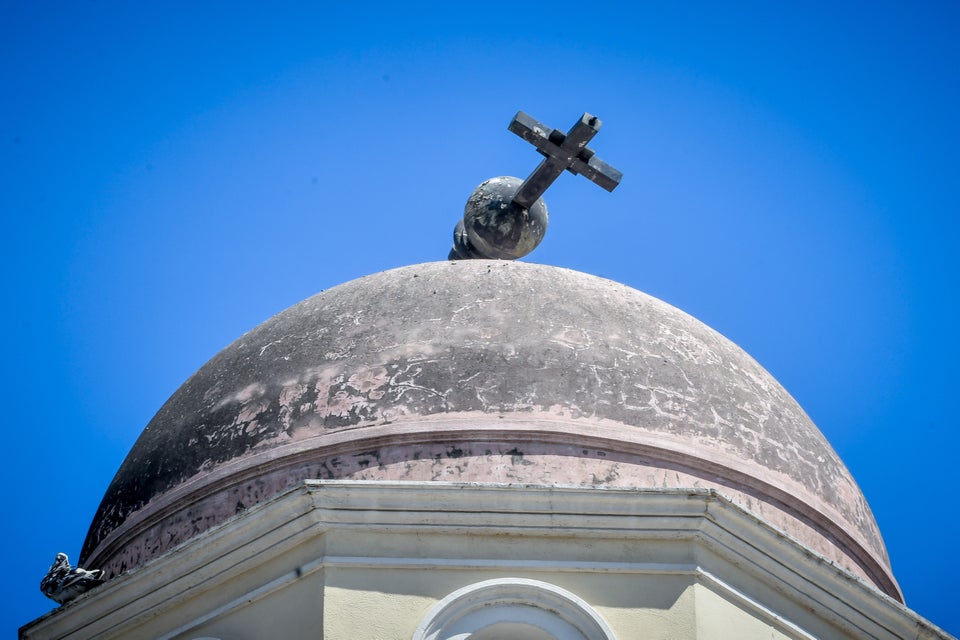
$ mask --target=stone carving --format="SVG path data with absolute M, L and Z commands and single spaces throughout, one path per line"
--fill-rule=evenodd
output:
M 67 555 L 63 553 L 58 553 L 55 560 L 47 574 L 41 581 L 40 588 L 43 594 L 62 605 L 72 600 L 93 588 L 103 583 L 103 570 L 88 570 L 77 567 L 71 568 Z

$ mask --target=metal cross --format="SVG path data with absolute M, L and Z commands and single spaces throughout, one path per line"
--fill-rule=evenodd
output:
M 520 110 L 507 129 L 534 145 L 545 158 L 523 183 L 513 198 L 513 202 L 528 210 L 565 169 L 575 174 L 581 174 L 611 193 L 621 181 L 622 173 L 597 157 L 586 145 L 600 129 L 602 122 L 586 112 L 566 135 L 535 120 Z

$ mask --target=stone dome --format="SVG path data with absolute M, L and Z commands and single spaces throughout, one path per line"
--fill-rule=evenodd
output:
M 901 600 L 876 523 L 859 488 L 828 442 L 789 394 L 744 351 L 690 315 L 624 285 L 566 269 L 518 262 L 471 260 L 415 265 L 368 276 L 315 295 L 268 320 L 223 350 L 182 385 L 150 422 L 119 469 L 94 517 L 81 556 L 82 564 L 116 575 L 141 565 L 169 549 L 308 478 L 447 481 L 661 488 L 709 487 L 889 595 Z

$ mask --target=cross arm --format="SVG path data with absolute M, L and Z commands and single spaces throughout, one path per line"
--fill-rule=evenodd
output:
M 568 170 L 575 174 L 582 175 L 611 193 L 619 184 L 622 178 L 622 173 L 604 161 L 594 155 L 590 155 L 588 162 L 584 162 L 579 158 L 572 163 Z
M 551 128 L 541 123 L 522 111 L 519 111 L 508 126 L 508 130 L 516 134 L 542 151 L 549 141 L 551 134 L 563 135 L 562 133 Z
M 618 186 L 623 174 L 600 159 L 586 145 L 598 131 L 601 125 L 599 118 L 585 113 L 567 134 L 551 128 L 536 120 L 521 110 L 515 116 L 507 129 L 535 146 L 546 159 L 526 181 L 518 193 L 518 203 L 525 207 L 533 203 L 564 169 L 584 176 L 608 191 L 612 191 Z

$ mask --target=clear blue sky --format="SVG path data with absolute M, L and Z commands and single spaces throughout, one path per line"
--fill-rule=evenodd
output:
M 586 110 L 605 121 L 592 147 L 626 176 L 613 195 L 567 173 L 546 195 L 552 223 L 544 242 L 528 259 L 610 277 L 659 297 L 703 320 L 745 348 L 795 396 L 845 460 L 874 509 L 909 606 L 954 634 L 960 633 L 957 485 L 958 279 L 960 6 L 953 3 L 702 3 L 499 3 L 459 8 L 457 3 L 271 3 L 268 9 L 237 3 L 6 2 L 0 3 L 0 211 L 3 217 L 3 391 L 6 449 L 2 480 L 9 496 L 2 536 L 8 570 L 0 622 L 7 633 L 53 607 L 38 591 L 38 582 L 59 550 L 76 559 L 93 512 L 129 447 L 160 405 L 192 372 L 234 339 L 280 310 L 322 289 L 382 269 L 447 257 L 452 229 L 472 188 L 495 175 L 527 176 L 539 156 L 505 127 L 518 109 L 565 130 Z

